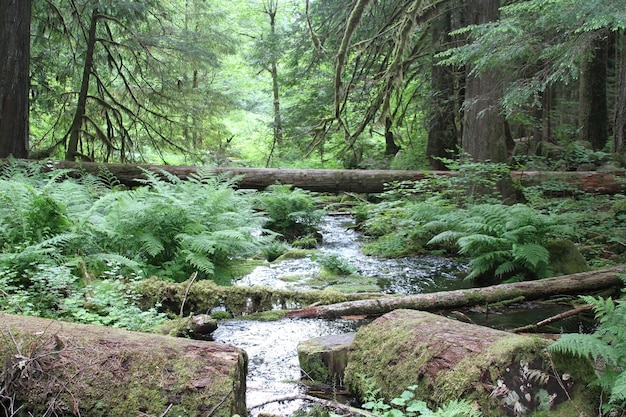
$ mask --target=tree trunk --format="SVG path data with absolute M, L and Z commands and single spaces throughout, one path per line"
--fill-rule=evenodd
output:
M 250 189 L 263 189 L 277 182 L 316 192 L 331 192 L 380 193 L 386 189 L 385 184 L 396 181 L 421 181 L 434 175 L 449 176 L 458 175 L 453 171 L 415 171 L 393 170 L 343 170 L 291 169 L 225 167 L 216 167 L 212 170 L 217 174 L 226 174 L 239 177 L 236 182 L 239 188 Z M 625 171 L 609 172 L 592 171 L 582 172 L 512 171 L 511 175 L 520 181 L 523 186 L 539 185 L 547 180 L 559 180 L 578 188 L 582 191 L 599 194 L 614 194 L 626 192 Z M 52 165 L 53 169 L 71 168 L 78 169 L 98 176 L 103 167 L 107 169 L 123 184 L 129 186 L 141 185 L 136 180 L 144 177 L 142 169 L 156 172 L 163 170 L 182 179 L 197 172 L 198 166 L 179 166 L 116 164 L 104 164 L 84 162 L 58 161 Z
M 29 81 L 30 41 L 31 0 L 0 0 L 0 143 L 0 158 L 5 158 L 11 155 L 16 158 L 28 158 L 29 112 Z
M 602 289 L 622 287 L 623 283 L 618 274 L 626 273 L 626 265 L 607 269 L 568 275 L 546 279 L 460 290 L 375 299 L 352 301 L 329 305 L 316 306 L 288 312 L 286 317 L 299 318 L 335 318 L 344 316 L 359 315 L 378 316 L 397 309 L 411 309 L 432 311 L 457 308 L 498 302 L 523 296 L 527 300 L 539 299 L 558 294 L 582 294 Z
M 454 79 L 450 66 L 438 65 L 434 57 L 431 67 L 431 110 L 426 153 L 431 163 L 431 167 L 436 170 L 445 170 L 446 166 L 439 158 L 449 158 L 453 156 L 450 152 L 455 153 L 458 140 L 455 121 L 456 105 Z M 432 42 L 435 51 L 442 51 L 442 45 L 450 44 L 451 21 L 450 10 L 431 21 Z
M 592 58 L 583 61 L 580 82 L 580 105 L 579 110 L 580 136 L 581 140 L 591 143 L 593 149 L 597 151 L 603 149 L 608 139 L 608 119 L 607 96 L 607 76 L 608 44 L 605 33 L 601 31 L 590 45 Z
M 2 382 L 0 415 L 124 416 L 150 416 L 169 415 L 230 417 L 235 414 L 247 415 L 245 401 L 246 389 L 247 355 L 243 350 L 225 344 L 128 331 L 100 326 L 77 324 L 32 317 L 0 314 L 0 358 Z M 2 409 L 15 412 L 2 414 Z
M 472 68 L 468 66 L 466 84 L 464 122 L 462 141 L 462 149 L 477 161 L 506 162 L 508 158 L 504 128 L 504 117 L 501 111 L 500 101 L 501 95 L 502 81 L 496 70 L 486 71 L 480 74 L 472 74 Z M 468 6 L 468 24 L 483 24 L 496 20 L 499 15 L 500 0 L 471 0 Z
M 626 152 L 626 30 L 622 29 L 621 44 L 621 60 L 618 78 L 618 94 L 616 102 L 616 107 L 614 127 L 613 152 L 620 153 Z
M 73 121 L 69 134 L 69 142 L 66 151 L 66 160 L 72 161 L 81 156 L 78 149 L 81 131 L 86 113 L 86 108 L 91 74 L 93 65 L 96 40 L 96 31 L 99 14 L 96 2 L 92 13 L 88 35 L 82 79 L 77 105 Z
M 407 387 L 414 386 L 415 397 L 428 403 L 433 410 L 454 400 L 464 399 L 470 401 L 485 417 L 526 416 L 540 410 L 560 416 L 573 414 L 558 410 L 558 406 L 573 407 L 591 416 L 598 402 L 599 390 L 589 389 L 587 385 L 595 378 L 590 363 L 586 359 L 547 353 L 545 349 L 550 341 L 537 337 L 523 336 L 480 326 L 465 323 L 429 313 L 410 310 L 395 310 L 360 328 L 349 349 L 345 378 L 348 389 L 362 398 L 369 393 L 372 382 L 380 390 L 379 395 L 387 401 L 400 397 Z

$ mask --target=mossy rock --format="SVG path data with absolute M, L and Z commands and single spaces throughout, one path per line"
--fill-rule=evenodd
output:
M 374 381 L 386 401 L 399 397 L 408 386 L 417 385 L 416 396 L 425 401 L 434 409 L 450 401 L 465 398 L 475 403 L 485 417 L 493 417 L 530 415 L 547 410 L 555 411 L 569 402 L 568 396 L 572 397 L 577 406 L 591 415 L 598 402 L 594 392 L 586 388 L 594 378 L 593 370 L 587 360 L 549 356 L 546 349 L 551 342 L 536 336 L 524 336 L 457 321 L 433 314 L 414 310 L 396 310 L 359 329 L 349 352 L 345 378 L 347 388 L 360 397 L 367 393 L 368 382 Z M 556 363 L 556 373 L 551 366 Z
M 323 385 L 327 385 L 335 389 L 343 388 L 344 384 L 344 375 L 347 364 L 348 356 L 348 351 L 356 333 L 346 333 L 335 335 L 323 336 L 306 340 L 299 343 L 297 349 L 299 362 L 305 383 L 309 383 Z
M 574 274 L 587 271 L 590 269 L 585 259 L 574 244 L 570 240 L 561 239 L 547 242 L 545 246 L 550 255 L 550 266 L 555 276 Z
M 59 416 L 136 416 L 140 415 L 199 416 L 211 415 L 229 417 L 235 414 L 246 415 L 245 394 L 246 389 L 247 355 L 243 350 L 223 344 L 128 331 L 98 326 L 67 323 L 39 318 L 0 314 L 2 341 L 0 345 L 0 359 L 4 365 L 2 372 L 6 398 L 14 398 L 14 408 L 21 406 L 18 416 L 53 414 Z

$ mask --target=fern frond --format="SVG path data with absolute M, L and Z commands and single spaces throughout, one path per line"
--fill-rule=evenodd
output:
M 588 334 L 564 334 L 559 339 L 549 346 L 549 350 L 553 351 L 587 358 L 591 358 L 596 362 L 600 357 L 608 364 L 617 364 L 620 355 L 615 348 L 609 345 L 595 336 Z
M 613 404 L 621 404 L 626 401 L 626 371 L 622 371 L 616 378 L 613 382 L 610 393 L 609 401 Z
M 151 257 L 156 257 L 165 250 L 163 243 L 160 238 L 150 233 L 143 233 L 136 237 L 136 238 L 141 244 L 142 249 Z
M 212 275 L 214 273 L 215 267 L 214 263 L 205 256 L 201 254 L 187 250 L 183 250 L 180 254 L 184 257 L 185 261 L 199 270 L 208 275 Z
M 456 243 L 458 240 L 467 235 L 463 232 L 455 231 L 451 230 L 447 230 L 438 234 L 432 238 L 427 242 L 428 245 L 435 244 L 439 244 Z
M 512 254 L 515 261 L 520 263 L 532 270 L 536 269 L 541 264 L 548 264 L 550 255 L 547 249 L 540 244 L 528 243 L 526 244 L 514 244 L 512 248 Z

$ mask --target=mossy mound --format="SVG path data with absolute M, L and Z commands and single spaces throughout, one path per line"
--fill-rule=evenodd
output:
M 550 268 L 555 276 L 574 274 L 587 271 L 590 269 L 585 259 L 574 244 L 568 240 L 561 239 L 547 242 L 545 246 L 550 255 Z
M 2 404 L 6 410 L 21 407 L 17 416 L 40 415 L 73 416 L 80 415 L 93 417 L 110 416 L 163 415 L 174 416 L 231 416 L 235 414 L 246 415 L 245 395 L 246 387 L 247 357 L 244 351 L 228 345 L 128 331 L 97 326 L 66 323 L 38 318 L 0 314 L 2 341 L 0 345 L 0 358 L 3 364 L 1 385 L 4 389 Z
M 584 389 L 593 378 L 593 372 L 588 361 L 571 358 L 563 359 L 548 356 L 546 348 L 550 341 L 537 337 L 523 336 L 448 319 L 434 314 L 412 310 L 396 310 L 359 329 L 350 350 L 346 372 L 346 386 L 354 393 L 361 396 L 366 393 L 368 379 L 372 379 L 381 390 L 380 394 L 388 401 L 399 396 L 408 386 L 417 385 L 416 395 L 434 408 L 445 404 L 449 401 L 465 398 L 475 403 L 485 417 L 531 415 L 536 412 L 553 411 L 573 398 L 579 408 L 590 414 L 597 403 L 592 391 Z

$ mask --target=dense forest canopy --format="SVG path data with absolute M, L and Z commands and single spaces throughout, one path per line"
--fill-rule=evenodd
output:
M 509 162 L 517 143 L 517 162 L 529 163 L 533 156 L 574 145 L 593 151 L 621 153 L 626 145 L 626 12 L 621 1 L 553 0 L 502 1 L 494 0 L 353 0 L 347 3 L 325 0 L 239 0 L 219 3 L 196 0 L 160 0 L 119 2 L 112 0 L 55 0 L 31 3 L 3 0 L 2 48 L 0 125 L 0 156 L 103 161 L 292 167 L 365 168 L 444 168 L 441 159 L 460 149 L 479 161 Z

